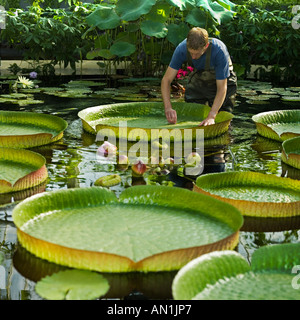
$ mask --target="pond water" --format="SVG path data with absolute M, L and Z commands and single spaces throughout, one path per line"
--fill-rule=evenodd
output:
M 12 211 L 17 202 L 35 193 L 60 189 L 87 187 L 92 186 L 96 179 L 109 173 L 118 173 L 122 180 L 120 184 L 110 188 L 118 195 L 126 188 L 132 185 L 143 184 L 172 184 L 176 187 L 191 189 L 193 181 L 190 177 L 186 177 L 179 171 L 172 171 L 166 175 L 154 175 L 147 172 L 142 179 L 132 177 L 131 170 L 121 171 L 112 164 L 102 164 L 97 161 L 96 154 L 99 143 L 94 141 L 96 137 L 83 131 L 81 122 L 77 114 L 80 110 L 93 106 L 118 102 L 122 102 L 121 98 L 117 101 L 108 97 L 96 98 L 78 98 L 58 97 L 44 94 L 36 93 L 34 98 L 45 101 L 40 104 L 34 104 L 26 106 L 10 104 L 0 104 L 0 110 L 23 111 L 28 111 L 53 114 L 59 116 L 68 122 L 68 127 L 64 134 L 64 138 L 55 144 L 32 149 L 45 157 L 49 176 L 48 182 L 32 190 L 16 195 L 0 195 L 0 250 L 5 253 L 5 259 L 0 277 L 5 273 L 5 277 L 0 282 L 0 300 L 42 300 L 34 291 L 35 284 L 41 277 L 63 269 L 63 267 L 36 258 L 27 252 L 18 245 L 15 226 L 12 221 Z M 271 88 L 271 84 L 264 84 L 251 82 L 245 82 L 240 88 L 232 122 L 229 130 L 216 145 L 205 148 L 204 169 L 203 173 L 229 171 L 253 171 L 272 174 L 279 176 L 300 179 L 300 171 L 288 166 L 281 162 L 281 144 L 261 137 L 257 134 L 255 125 L 251 118 L 255 114 L 266 111 L 296 109 L 300 107 L 299 102 L 285 102 L 281 100 L 279 95 L 267 100 L 253 102 L 250 91 L 263 91 Z M 277 219 L 265 218 L 261 219 L 247 218 L 240 234 L 239 244 L 235 250 L 242 254 L 250 263 L 252 253 L 261 246 L 272 244 L 300 242 L 300 219 L 296 218 Z M 111 285 L 111 289 L 105 298 L 130 299 L 141 297 L 152 299 L 171 299 L 171 283 L 176 272 L 164 272 L 155 274 L 105 274 Z

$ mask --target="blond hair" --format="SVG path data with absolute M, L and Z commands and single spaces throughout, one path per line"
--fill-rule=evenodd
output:
M 208 33 L 205 29 L 198 27 L 193 27 L 189 32 L 187 38 L 187 46 L 188 48 L 193 50 L 197 50 L 206 46 L 208 42 Z

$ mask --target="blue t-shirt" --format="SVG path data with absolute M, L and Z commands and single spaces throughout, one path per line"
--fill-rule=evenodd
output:
M 230 74 L 229 65 L 230 57 L 226 45 L 220 40 L 212 37 L 210 44 L 212 46 L 211 50 L 211 54 L 210 67 L 211 69 L 215 70 L 216 78 L 218 80 L 222 80 L 228 78 Z M 174 69 L 179 70 L 183 63 L 187 62 L 187 43 L 186 45 L 187 40 L 185 39 L 177 46 L 174 52 L 169 66 Z M 205 66 L 206 52 L 200 58 L 196 60 L 192 59 L 193 67 L 199 70 L 204 70 Z

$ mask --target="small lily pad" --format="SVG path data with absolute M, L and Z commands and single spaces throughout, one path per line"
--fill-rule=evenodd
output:
M 42 297 L 49 300 L 92 300 L 104 295 L 108 292 L 109 288 L 109 283 L 102 275 L 95 272 L 82 270 L 65 270 L 51 275 L 44 278 L 37 282 L 35 289 L 38 294 Z

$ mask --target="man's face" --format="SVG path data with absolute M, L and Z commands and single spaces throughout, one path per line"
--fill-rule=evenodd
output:
M 190 49 L 188 48 L 189 53 L 190 53 L 193 60 L 199 59 L 205 52 L 208 47 L 209 43 L 207 45 L 201 48 L 196 50 L 192 49 Z

